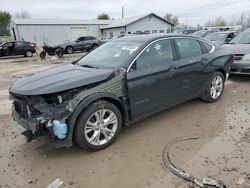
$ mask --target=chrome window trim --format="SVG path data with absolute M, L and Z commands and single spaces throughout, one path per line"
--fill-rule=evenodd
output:
M 128 73 L 130 69 L 133 64 L 137 59 L 146 49 L 148 47 L 152 44 L 156 42 L 164 40 L 179 39 L 179 38 L 182 39 L 182 38 L 187 39 L 198 40 L 203 42 L 211 46 L 212 47 L 210 51 L 207 53 L 211 53 L 214 52 L 215 48 L 216 47 L 212 44 L 206 41 L 201 38 L 202 39 L 197 38 L 187 37 L 163 37 L 165 38 L 157 39 L 151 42 L 141 50 L 141 51 L 134 59 L 130 64 L 127 70 L 127 74 Z

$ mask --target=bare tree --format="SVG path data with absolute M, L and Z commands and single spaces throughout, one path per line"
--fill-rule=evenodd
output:
M 172 16 L 174 15 L 168 13 L 164 16 L 164 20 L 165 19 L 169 22 L 175 25 L 176 26 L 180 25 L 179 20 L 180 19 L 176 16 Z
M 30 13 L 29 12 L 25 10 L 21 10 L 20 12 L 15 13 L 15 18 L 24 19 L 30 19 L 31 17 Z
M 216 19 L 214 25 L 215 26 L 226 26 L 227 24 L 227 23 L 223 18 L 219 17 L 217 18 Z

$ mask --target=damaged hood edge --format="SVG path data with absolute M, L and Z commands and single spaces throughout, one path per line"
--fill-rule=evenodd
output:
M 49 94 L 59 92 L 84 86 L 102 81 L 108 78 L 113 72 L 113 70 L 107 69 L 95 69 L 82 67 L 71 64 L 60 66 L 43 71 L 27 77 L 22 78 L 18 80 L 10 87 L 9 92 L 16 94 L 23 95 L 38 95 Z

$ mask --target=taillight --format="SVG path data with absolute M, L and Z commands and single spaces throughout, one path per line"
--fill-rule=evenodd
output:
M 231 54 L 231 57 L 234 62 L 235 60 L 235 54 Z
M 35 47 L 36 46 L 32 43 L 29 43 L 30 48 L 31 47 Z

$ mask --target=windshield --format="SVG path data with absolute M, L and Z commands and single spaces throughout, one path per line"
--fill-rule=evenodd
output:
M 81 59 L 76 63 L 82 66 L 97 68 L 101 68 L 114 69 L 120 66 L 125 63 L 126 60 L 140 47 L 141 43 L 139 42 L 134 42 L 128 41 L 130 42 L 120 41 L 111 41 L 113 42 L 108 42 L 99 47 Z
M 207 31 L 205 30 L 206 31 L 200 30 L 201 31 L 197 31 L 192 34 L 198 36 L 203 37 Z
M 225 33 L 212 33 L 208 35 L 205 37 L 205 38 L 211 41 L 220 41 L 225 39 L 227 34 Z
M 235 44 L 233 43 L 238 44 L 250 44 L 250 31 L 247 31 L 243 32 L 239 34 L 228 43 L 230 44 Z

